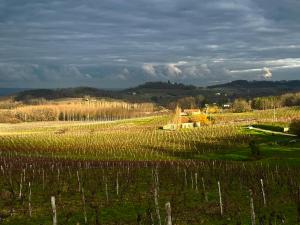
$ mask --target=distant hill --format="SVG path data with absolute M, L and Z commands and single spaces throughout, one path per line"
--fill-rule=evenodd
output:
M 290 92 L 296 92 L 300 91 L 300 80 L 293 80 L 285 81 L 287 80 L 279 81 L 251 81 L 241 80 L 238 80 L 228 83 L 218 85 L 210 86 L 206 88 L 213 90 L 226 92 L 231 98 L 235 98 L 240 97 L 249 98 L 265 96 L 274 95 L 279 95 Z
M 0 96 L 6 96 L 14 94 L 28 89 L 24 88 L 0 88 Z
M 193 90 L 197 88 L 196 86 L 191 85 L 187 85 L 180 83 L 172 83 L 169 81 L 167 82 L 147 82 L 143 84 L 131 89 L 131 90 L 146 89 L 169 89 L 167 90 L 174 89 L 191 90 Z M 129 88 L 128 90 L 130 90 Z
M 249 98 L 274 95 L 279 95 L 290 92 L 300 92 L 300 80 L 288 81 L 255 81 L 237 80 L 229 83 L 205 87 L 198 87 L 191 85 L 185 85 L 180 83 L 162 82 L 148 82 L 139 86 L 122 90 L 104 90 L 88 87 L 67 88 L 57 89 L 38 89 L 21 91 L 15 95 L 15 99 L 19 101 L 23 101 L 36 98 L 43 98 L 49 100 L 64 98 L 80 98 L 85 96 L 113 98 L 137 102 L 149 101 L 154 102 L 160 105 L 166 106 L 175 101 L 181 98 L 193 96 L 193 97 L 200 96 L 204 97 L 208 103 L 224 103 L 239 98 Z
M 15 100 L 19 101 L 30 100 L 28 99 L 39 98 L 43 98 L 47 100 L 51 100 L 63 98 L 75 98 L 87 96 L 102 97 L 114 97 L 114 91 L 103 90 L 95 88 L 87 87 L 78 87 L 76 88 L 72 88 L 50 89 L 38 89 L 28 90 L 22 91 L 16 94 L 15 99 Z
M 300 88 L 300 80 L 294 80 L 270 81 L 254 81 L 240 80 L 236 80 L 228 83 L 218 85 L 208 86 L 208 88 L 253 88 L 253 89 L 260 88 L 271 88 L 288 89 L 290 90 L 295 89 L 299 90 Z

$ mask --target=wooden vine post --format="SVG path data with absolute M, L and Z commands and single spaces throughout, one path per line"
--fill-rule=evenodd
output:
M 53 216 L 53 225 L 57 225 L 57 213 L 56 208 L 55 197 L 53 196 L 51 196 L 51 204 Z
M 158 225 L 161 225 L 161 220 L 159 207 L 158 198 L 158 191 L 156 186 L 154 189 L 154 197 L 155 207 L 158 223 Z
M 250 196 L 250 200 L 251 216 L 251 225 L 256 225 L 256 219 L 254 206 L 253 193 L 251 189 L 249 190 Z
M 28 185 L 29 189 L 29 195 L 28 202 L 29 200 L 28 204 L 29 212 L 29 216 L 32 217 L 32 213 L 31 200 L 31 194 L 32 196 L 31 189 L 31 185 L 30 181 Z
M 264 188 L 264 184 L 263 179 L 260 179 L 262 193 L 264 206 L 266 206 L 267 202 L 266 204 L 266 197 Z
M 202 176 L 201 181 L 202 179 L 202 184 L 204 197 L 206 202 L 208 202 L 208 196 L 206 190 L 204 179 Z
M 220 212 L 221 216 L 223 216 L 223 206 L 222 197 L 221 188 L 220 181 L 218 181 L 218 186 L 219 198 Z
M 167 217 L 167 225 L 172 225 L 172 221 L 171 210 L 171 206 L 170 202 L 167 202 L 165 205 Z

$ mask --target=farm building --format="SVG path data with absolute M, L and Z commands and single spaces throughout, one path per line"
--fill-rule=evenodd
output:
M 177 107 L 175 113 L 175 115 L 173 119 L 173 123 L 168 124 L 164 126 L 163 127 L 164 130 L 169 130 L 184 129 L 202 127 L 200 126 L 208 123 L 208 121 L 207 116 L 200 111 L 200 109 L 186 109 L 182 111 L 179 107 Z
M 181 126 L 181 128 L 185 129 L 186 128 L 194 128 L 194 123 L 182 123 Z

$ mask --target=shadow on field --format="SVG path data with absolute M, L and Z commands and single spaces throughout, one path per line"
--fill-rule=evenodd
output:
M 164 156 L 169 157 L 176 159 L 199 159 L 199 156 L 203 156 L 209 154 L 217 154 L 221 156 L 231 152 L 240 150 L 241 148 L 245 148 L 245 145 L 248 145 L 249 140 L 242 135 L 239 135 L 234 137 L 218 138 L 198 140 L 190 140 L 185 142 L 178 140 L 169 140 L 169 147 L 163 146 L 158 147 L 154 147 L 150 145 L 142 145 L 142 148 Z M 175 146 L 175 149 L 172 147 Z

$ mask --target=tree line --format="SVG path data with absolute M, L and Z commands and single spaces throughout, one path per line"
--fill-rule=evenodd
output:
M 93 101 L 87 100 L 88 101 L 72 102 L 68 102 L 56 103 L 50 102 L 45 104 L 35 105 L 24 105 L 18 106 L 12 109 L 1 110 L 0 113 L 1 118 L 0 122 L 21 122 L 44 121 L 96 121 L 94 120 L 106 121 L 130 118 L 138 117 L 148 115 L 154 113 L 155 108 L 154 104 L 150 103 L 129 103 L 121 101 L 107 101 L 103 100 L 97 101 L 98 100 Z
M 244 112 L 249 111 L 253 109 L 258 110 L 264 110 L 277 108 L 284 107 L 300 106 L 300 93 L 289 93 L 279 96 L 258 97 L 248 101 L 244 99 L 237 99 L 233 102 L 232 107 L 233 112 Z

